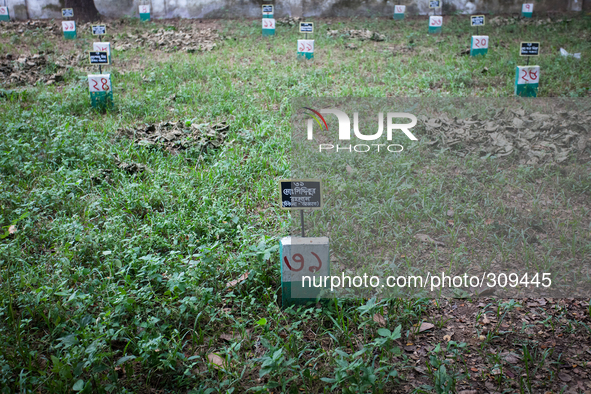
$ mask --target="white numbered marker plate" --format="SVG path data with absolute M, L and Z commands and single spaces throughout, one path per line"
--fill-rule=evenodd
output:
M 442 16 L 430 16 L 429 22 L 429 26 L 434 27 L 441 27 L 443 19 Z
M 69 32 L 74 31 L 76 30 L 76 26 L 74 21 L 62 21 L 62 27 L 64 32 Z

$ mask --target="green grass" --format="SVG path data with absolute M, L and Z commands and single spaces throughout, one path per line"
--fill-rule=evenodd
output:
M 382 19 L 317 20 L 315 61 L 296 62 L 296 28 L 277 27 L 277 37 L 262 39 L 260 21 L 218 21 L 220 33 L 227 38 L 212 52 L 193 54 L 132 50 L 113 54 L 112 77 L 116 107 L 104 114 L 91 110 L 85 71 L 76 68 L 67 73 L 65 84 L 16 88 L 2 96 L 0 153 L 0 334 L 0 392 L 94 393 L 163 390 L 167 392 L 220 393 L 273 390 L 277 392 L 450 392 L 469 377 L 482 386 L 491 374 L 478 378 L 464 366 L 466 355 L 480 348 L 491 371 L 497 362 L 491 355 L 502 339 L 514 343 L 527 361 L 520 381 L 494 375 L 496 387 L 559 388 L 560 379 L 531 381 L 534 374 L 556 374 L 561 362 L 559 351 L 547 356 L 522 341 L 533 336 L 526 328 L 517 328 L 515 337 L 498 328 L 474 348 L 480 334 L 474 329 L 461 338 L 429 349 L 420 362 L 427 370 L 417 386 L 408 386 L 416 363 L 401 346 L 423 342 L 415 327 L 423 321 L 439 322 L 437 331 L 452 324 L 445 319 L 455 301 L 433 304 L 429 299 L 337 300 L 323 306 L 281 310 L 277 240 L 289 232 L 291 217 L 278 209 L 277 179 L 290 177 L 290 99 L 297 97 L 380 97 L 403 96 L 504 97 L 512 95 L 519 40 L 542 41 L 540 96 L 588 96 L 591 76 L 586 59 L 591 58 L 588 17 L 576 17 L 570 24 L 533 27 L 485 27 L 479 34 L 490 34 L 492 45 L 486 58 L 473 59 L 458 53 L 469 45 L 470 30 L 466 20 L 456 17 L 444 26 L 443 36 L 428 36 L 426 17 L 398 22 Z M 455 238 L 472 233 L 476 244 L 484 227 L 475 217 L 478 206 L 510 223 L 493 227 L 499 243 L 486 246 L 500 256 L 531 253 L 523 243 L 523 222 L 538 222 L 563 236 L 540 255 L 589 258 L 591 236 L 585 202 L 590 193 L 589 164 L 572 163 L 563 168 L 518 166 L 510 162 L 482 161 L 441 152 L 396 169 L 408 178 L 425 167 L 424 177 L 408 181 L 401 190 L 400 205 L 410 206 L 423 198 L 423 213 L 399 218 L 401 223 L 421 220 L 427 231 L 447 232 L 461 265 L 461 255 L 484 259 L 491 253 L 456 244 Z M 176 154 L 142 147 L 117 134 L 119 128 L 171 120 L 200 124 L 227 121 L 231 128 L 227 143 L 213 151 L 186 150 Z M 58 36 L 2 34 L 0 52 L 18 54 L 54 49 L 53 60 L 89 49 L 92 38 L 86 32 L 75 42 L 65 42 Z M 565 217 L 549 218 L 538 207 L 526 216 L 492 200 L 510 185 L 534 196 L 544 187 L 560 209 L 582 209 Z M 564 310 L 545 310 L 543 327 L 574 332 L 590 341 L 583 317 Z M 386 34 L 387 41 L 358 43 L 358 50 L 345 50 L 345 38 L 326 38 L 325 29 L 371 29 Z M 455 202 L 456 221 L 463 224 L 459 233 L 442 223 L 444 208 Z M 133 175 L 119 168 L 114 156 L 123 162 L 144 164 L 150 171 Z M 453 166 L 460 168 L 459 180 L 453 187 L 440 177 Z M 126 21 L 126 31 L 151 31 L 157 25 Z M 558 47 L 582 54 L 582 61 L 560 58 Z M 246 272 L 249 278 L 230 289 L 225 285 Z M 207 361 L 213 352 L 225 360 L 221 367 Z M 415 231 L 395 228 L 407 242 Z M 515 313 L 513 307 L 494 301 L 496 307 Z M 382 314 L 388 333 L 374 317 Z M 412 261 L 413 251 L 400 249 Z

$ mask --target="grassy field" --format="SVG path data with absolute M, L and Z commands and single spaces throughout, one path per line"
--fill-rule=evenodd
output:
M 426 17 L 397 22 L 386 19 L 316 19 L 316 59 L 303 62 L 295 60 L 297 28 L 278 25 L 276 37 L 261 38 L 261 21 L 160 21 L 143 25 L 131 19 L 109 22 L 110 38 L 194 31 L 203 28 L 218 29 L 214 49 L 189 53 L 167 45 L 114 50 L 112 74 L 115 107 L 105 113 L 91 109 L 86 74 L 93 71 L 76 57 L 90 48 L 94 38 L 85 30 L 76 41 L 64 41 L 57 26 L 52 32 L 23 24 L 13 31 L 1 25 L 0 48 L 3 63 L 40 52 L 47 58 L 39 76 L 63 71 L 63 82 L 28 84 L 6 83 L 2 86 L 0 121 L 0 393 L 179 393 L 304 392 L 529 393 L 588 392 L 591 388 L 591 306 L 588 299 L 558 298 L 344 299 L 302 308 L 281 309 L 278 239 L 290 233 L 290 216 L 278 208 L 277 179 L 290 177 L 292 97 L 512 97 L 520 41 L 541 41 L 539 97 L 590 97 L 591 19 L 587 16 L 558 16 L 486 27 L 479 33 L 491 36 L 489 54 L 482 59 L 462 55 L 473 33 L 465 16 L 445 17 L 443 35 L 428 36 Z M 413 239 L 416 231 L 441 237 L 452 246 L 440 260 L 500 256 L 499 261 L 536 263 L 545 256 L 580 264 L 591 263 L 591 140 L 564 162 L 526 163 L 518 156 L 476 158 L 422 145 L 392 172 L 409 180 L 399 192 L 399 206 L 413 206 L 418 198 L 427 201 L 420 216 L 404 216 L 391 206 L 402 246 L 390 259 L 406 255 L 424 259 L 435 251 Z M 207 132 L 218 142 L 204 146 L 176 144 L 179 135 Z M 358 41 L 343 35 L 347 29 L 368 29 L 385 35 L 385 41 Z M 137 137 L 151 127 L 179 133 L 146 143 Z M 560 57 L 560 48 L 581 53 L 581 60 Z M 329 38 L 327 29 L 340 31 Z

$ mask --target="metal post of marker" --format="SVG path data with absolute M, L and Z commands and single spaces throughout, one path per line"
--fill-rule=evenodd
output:
M 102 65 L 99 64 L 99 74 L 102 74 Z M 99 35 L 99 42 L 102 42 L 102 35 Z
M 304 226 L 304 216 L 303 209 L 300 210 L 301 226 L 301 235 L 303 239 L 305 237 Z

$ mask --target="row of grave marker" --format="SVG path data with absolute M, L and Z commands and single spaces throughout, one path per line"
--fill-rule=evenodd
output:
M 539 66 L 529 66 L 529 57 L 527 66 L 517 66 L 515 84 L 515 94 L 521 96 L 533 97 L 537 96 L 537 91 L 539 79 Z M 263 17 L 262 22 L 262 32 L 263 36 L 270 36 L 275 34 L 275 28 L 274 9 L 273 5 L 263 5 L 262 8 Z M 470 52 L 470 56 L 477 56 L 486 55 L 488 51 L 489 37 L 485 35 L 476 35 L 471 37 Z M 297 41 L 297 50 L 296 54 L 297 58 L 313 59 L 314 55 L 314 40 L 303 39 Z M 522 42 L 520 50 L 520 56 L 539 56 L 539 43 L 526 43 Z M 438 33 L 442 32 L 443 16 L 431 15 L 429 18 L 429 33 Z M 472 15 L 470 19 L 471 26 L 476 27 L 485 26 L 485 15 Z M 300 22 L 299 27 L 300 33 L 305 33 L 307 39 L 307 34 L 314 32 L 313 22 Z M 405 6 L 395 5 L 395 19 L 403 19 L 406 7 Z M 529 4 L 524 4 L 523 9 L 533 9 L 533 5 Z M 430 5 L 436 5 L 437 2 L 432 1 Z M 397 18 L 397 14 L 402 16 Z

